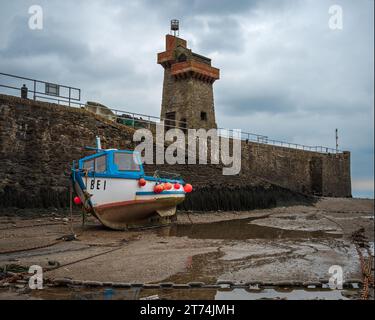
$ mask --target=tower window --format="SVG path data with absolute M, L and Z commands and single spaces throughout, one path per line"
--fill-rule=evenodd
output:
M 181 54 L 180 54 L 178 58 L 178 62 L 183 62 L 187 61 L 187 56 L 183 53 Z
M 207 121 L 207 113 L 205 112 L 201 112 L 200 116 L 202 121 Z

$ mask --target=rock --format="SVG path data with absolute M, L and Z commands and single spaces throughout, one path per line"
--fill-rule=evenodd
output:
M 191 287 L 195 287 L 194 288 L 198 287 L 202 287 L 206 284 L 203 282 L 190 282 L 187 284 Z
M 258 292 L 263 290 L 260 286 L 256 285 L 250 285 L 247 290 L 251 292 Z
M 220 289 L 221 287 L 220 285 L 214 284 L 207 284 L 203 286 L 203 288 L 212 289 Z
M 25 284 L 29 283 L 25 280 L 19 279 L 21 280 L 17 280 L 16 283 L 25 285 Z
M 259 284 L 259 281 L 253 280 L 254 281 L 249 281 L 244 284 L 247 286 L 254 286 Z
M 175 284 L 174 283 L 173 288 L 178 289 L 188 289 L 191 287 L 187 284 Z
M 24 289 L 25 287 L 25 285 L 20 284 L 16 284 L 14 287 L 17 289 Z
M 167 283 L 160 283 L 160 287 L 165 288 L 169 288 L 173 287 L 174 283 L 170 282 L 165 282 Z
M 144 284 L 142 283 L 133 283 L 132 282 L 131 287 L 139 288 L 143 287 Z
M 262 284 L 262 286 L 267 287 L 271 287 L 275 286 L 275 282 L 269 281 L 264 281 Z
M 55 278 L 57 279 L 53 279 L 53 283 L 57 285 L 65 285 L 72 284 L 72 280 L 71 279 L 63 278 Z
M 301 281 L 296 280 L 292 280 L 291 282 L 290 280 L 290 284 L 294 287 L 301 287 L 303 286 L 303 282 Z
M 309 289 L 309 287 L 313 288 L 320 287 L 321 285 L 321 283 L 317 281 L 307 281 L 303 283 L 303 284 L 304 287 L 308 287 Z
M 342 296 L 343 296 L 347 298 L 353 298 L 359 295 L 359 292 L 354 290 L 344 290 L 341 292 Z
M 141 300 L 160 300 L 159 296 L 157 295 L 152 295 L 150 296 L 145 297 L 139 299 Z
M 160 285 L 158 284 L 144 284 L 143 288 L 148 289 L 159 289 L 160 287 Z
M 113 282 L 103 282 L 103 286 L 112 287 L 113 286 Z
M 358 278 L 353 278 L 348 280 L 344 283 L 344 287 L 345 285 L 352 286 L 353 284 L 362 285 L 363 285 L 363 280 Z
M 114 287 L 123 288 L 130 288 L 132 285 L 130 283 L 118 282 L 114 282 L 112 286 Z
M 216 283 L 219 285 L 226 285 L 233 286 L 235 284 L 234 281 L 228 280 L 218 280 Z
M 86 286 L 96 287 L 100 287 L 104 285 L 102 282 L 96 281 L 82 281 L 82 284 Z

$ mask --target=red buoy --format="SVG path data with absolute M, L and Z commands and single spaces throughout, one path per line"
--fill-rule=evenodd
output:
M 174 185 L 174 189 L 178 190 L 179 188 L 180 190 L 180 184 L 179 183 L 175 183 Z
M 192 192 L 193 188 L 191 184 L 187 184 L 184 186 L 184 190 L 187 194 L 188 193 Z
M 158 194 L 162 192 L 164 189 L 163 185 L 159 184 L 154 187 L 154 192 Z
M 76 198 L 75 196 L 73 200 L 76 205 L 81 205 L 82 203 L 81 199 L 79 198 L 81 197 L 76 196 Z
M 168 182 L 168 183 L 165 184 L 164 189 L 167 190 L 171 190 L 172 188 L 172 184 Z
M 142 187 L 146 185 L 146 180 L 143 178 L 141 178 L 138 182 L 139 186 Z

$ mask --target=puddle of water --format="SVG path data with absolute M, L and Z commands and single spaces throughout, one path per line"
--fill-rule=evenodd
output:
M 358 290 L 352 290 L 308 289 L 265 288 L 259 290 L 243 289 L 144 289 L 140 288 L 122 289 L 109 288 L 105 289 L 64 288 L 47 288 L 43 290 L 32 292 L 32 297 L 38 299 L 61 300 L 137 300 L 141 299 L 154 298 L 165 300 L 256 300 L 269 299 L 278 300 L 282 299 L 289 300 L 350 300 L 349 296 L 354 297 L 358 292 Z
M 301 289 L 285 290 L 281 290 L 269 288 L 265 288 L 259 292 L 255 292 L 250 290 L 242 289 L 236 289 L 229 291 L 218 291 L 215 297 L 216 300 L 255 300 L 259 299 L 266 300 L 264 299 L 281 300 L 351 300 L 343 295 L 343 291 L 339 290 L 307 290 Z
M 246 219 L 240 219 L 202 224 L 182 225 L 173 225 L 158 231 L 158 234 L 162 236 L 172 236 L 181 237 L 186 236 L 195 239 L 231 239 L 235 240 L 254 239 L 301 239 L 324 238 L 342 238 L 341 234 L 322 232 L 324 231 L 310 231 L 286 230 L 272 227 L 260 226 L 248 223 L 256 219 L 257 218 L 248 218 Z

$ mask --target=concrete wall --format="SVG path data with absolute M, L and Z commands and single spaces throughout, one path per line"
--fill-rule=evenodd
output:
M 101 136 L 103 148 L 133 149 L 134 145 L 132 141 L 133 129 L 107 120 L 84 110 L 0 95 L 0 207 L 33 207 L 66 206 L 68 202 L 68 191 L 70 167 L 72 162 L 92 152 L 83 150 L 85 146 L 93 146 L 96 134 Z M 320 193 L 327 196 L 341 196 L 346 197 L 351 195 L 350 176 L 350 153 L 335 155 L 327 155 L 259 144 L 242 142 L 242 172 L 236 176 L 223 176 L 221 165 L 187 165 L 161 166 L 149 165 L 144 168 L 151 173 L 156 169 L 180 173 L 186 181 L 193 183 L 207 198 L 199 196 L 199 192 L 192 196 L 196 203 L 201 201 L 203 209 L 208 204 L 207 197 L 216 201 L 210 206 L 214 209 L 221 208 L 237 208 L 235 202 L 241 203 L 240 208 L 253 208 L 253 203 L 258 203 L 257 207 L 265 206 L 269 203 L 276 203 L 278 199 L 291 199 L 299 192 L 307 194 Z

